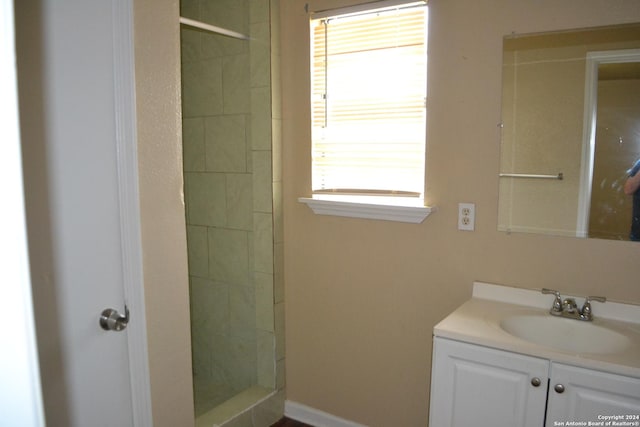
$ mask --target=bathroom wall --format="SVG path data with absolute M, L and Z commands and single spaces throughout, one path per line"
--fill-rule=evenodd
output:
M 297 202 L 298 196 L 310 196 L 310 166 L 308 20 L 303 1 L 282 0 L 283 162 L 284 185 L 287 399 L 370 426 L 425 426 L 428 419 L 432 326 L 470 297 L 474 279 L 526 288 L 552 288 L 579 295 L 604 295 L 614 300 L 640 303 L 640 247 L 637 243 L 497 232 L 497 221 L 502 72 L 502 39 L 505 34 L 535 32 L 640 21 L 637 0 L 526 0 L 516 1 L 430 0 L 430 24 L 426 201 L 438 209 L 420 225 L 314 215 L 307 206 Z M 456 230 L 458 202 L 476 203 L 476 232 Z M 335 0 L 308 0 L 310 10 L 328 9 L 357 1 Z
M 189 323 L 189 304 L 186 237 L 183 191 L 180 104 L 180 61 L 178 16 L 179 12 L 178 0 L 134 0 L 134 23 L 140 202 L 141 214 L 145 297 L 151 394 L 154 427 L 194 426 Z

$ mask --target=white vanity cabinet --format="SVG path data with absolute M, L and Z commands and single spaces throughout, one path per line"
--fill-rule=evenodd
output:
M 640 379 L 557 363 L 544 359 L 434 336 L 430 414 L 430 427 L 494 426 L 499 427 L 560 426 L 569 421 L 588 423 L 602 421 L 601 416 L 611 415 L 632 416 L 640 414 Z
M 552 362 L 550 378 L 546 426 L 556 426 L 567 421 L 599 422 L 603 420 L 602 416 L 623 416 L 618 421 L 634 422 L 640 425 L 640 379 Z
M 547 392 L 549 365 L 547 360 L 508 352 L 447 339 L 435 337 L 431 379 L 430 427 L 458 427 L 481 426 L 504 427 L 539 427 L 543 425 Z

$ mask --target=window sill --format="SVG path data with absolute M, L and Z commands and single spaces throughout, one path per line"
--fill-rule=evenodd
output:
M 314 213 L 320 215 L 328 215 L 358 218 L 384 220 L 409 223 L 420 223 L 436 209 L 424 205 L 422 199 L 399 197 L 328 195 L 315 195 L 311 198 L 303 197 L 298 198 L 299 202 L 307 204 Z

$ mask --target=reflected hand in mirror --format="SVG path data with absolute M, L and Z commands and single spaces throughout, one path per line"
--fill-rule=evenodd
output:
M 528 232 L 555 235 L 629 240 L 633 204 L 640 196 L 629 197 L 624 191 L 625 183 L 630 174 L 629 166 L 640 158 L 640 24 L 626 24 L 617 26 L 505 37 L 503 48 L 503 89 L 502 128 L 498 230 L 510 232 Z M 633 221 L 640 220 L 640 214 L 633 214 Z M 560 174 L 564 179 L 552 179 Z

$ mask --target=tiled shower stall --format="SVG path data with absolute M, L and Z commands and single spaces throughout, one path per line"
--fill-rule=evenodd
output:
M 280 160 L 280 132 L 281 124 L 278 61 L 278 0 L 181 0 L 181 16 L 247 35 L 249 40 L 241 40 L 184 26 L 181 30 L 182 80 L 183 149 L 189 266 L 194 390 L 197 425 L 266 426 L 282 415 L 284 376 L 283 244 Z

